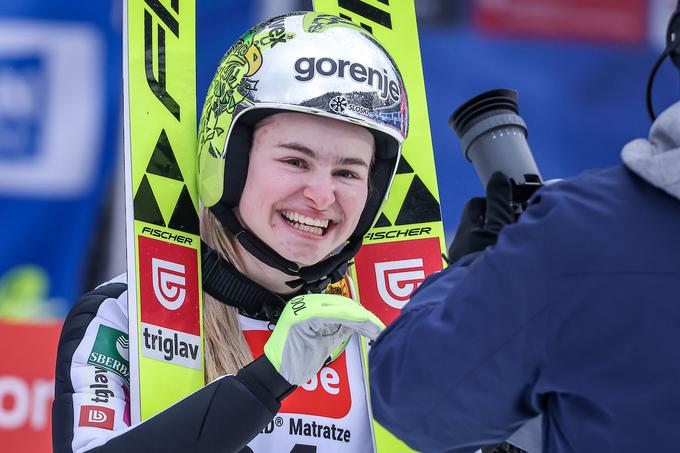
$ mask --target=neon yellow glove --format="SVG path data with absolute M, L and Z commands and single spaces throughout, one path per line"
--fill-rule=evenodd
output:
M 301 385 L 307 382 L 321 369 L 327 358 L 337 350 L 355 332 L 374 340 L 385 327 L 376 316 L 351 299 L 339 295 L 321 294 L 308 294 L 295 297 L 287 303 L 270 338 L 264 346 L 265 355 L 279 373 L 291 384 Z

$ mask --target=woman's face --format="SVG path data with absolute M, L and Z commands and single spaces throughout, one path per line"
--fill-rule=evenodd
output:
M 373 135 L 363 127 L 333 119 L 300 113 L 285 112 L 268 117 L 259 124 L 254 134 L 246 183 L 236 214 L 244 225 L 283 257 L 304 266 L 315 264 L 348 239 L 356 226 L 367 200 L 369 171 L 372 160 L 374 146 Z

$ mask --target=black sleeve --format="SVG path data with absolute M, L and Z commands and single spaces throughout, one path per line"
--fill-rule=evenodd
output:
M 111 439 L 104 445 L 91 451 L 94 452 L 144 452 L 157 451 L 166 453 L 191 451 L 210 452 L 238 452 L 260 432 L 274 416 L 280 407 L 280 401 L 263 386 L 259 389 L 258 396 L 249 389 L 248 385 L 262 386 L 249 376 L 244 378 L 242 369 L 237 376 L 227 376 L 217 380 L 148 420 L 119 436 Z M 264 355 L 255 362 L 266 361 Z M 252 364 L 243 369 L 250 368 Z
M 77 394 L 82 390 L 74 389 L 73 375 L 90 365 L 72 359 L 82 341 L 90 341 L 85 334 L 90 323 L 113 319 L 111 299 L 117 300 L 119 309 L 124 308 L 125 285 L 117 283 L 107 285 L 83 297 L 74 307 L 65 321 L 60 340 L 57 358 L 55 398 L 53 405 L 53 448 L 56 453 L 72 453 L 74 436 L 80 436 L 75 445 L 102 444 L 87 451 L 96 452 L 142 452 L 157 451 L 165 453 L 193 451 L 208 452 L 237 452 L 255 437 L 271 420 L 280 408 L 280 401 L 294 389 L 274 368 L 264 355 L 239 371 L 237 375 L 222 377 L 183 399 L 167 409 L 142 423 L 130 428 L 117 422 L 115 430 L 98 429 L 82 428 L 74 423 L 74 415 L 79 413 Z M 80 441 L 85 433 L 77 430 L 88 430 L 86 443 Z M 120 392 L 115 388 L 116 398 Z M 108 299 L 107 306 L 101 306 Z

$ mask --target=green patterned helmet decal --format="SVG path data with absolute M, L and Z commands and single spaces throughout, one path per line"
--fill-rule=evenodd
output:
M 366 30 L 350 21 L 340 17 L 326 14 L 322 14 L 314 12 L 310 12 L 305 15 L 303 21 L 303 27 L 306 32 L 313 33 L 319 33 L 336 26 L 347 27 L 352 27 L 363 33 L 369 34 Z
M 253 43 L 254 34 L 250 33 L 237 41 L 220 63 L 209 89 L 204 106 L 201 122 L 201 129 L 200 144 L 201 148 L 207 144 L 209 153 L 214 157 L 221 157 L 222 150 L 213 146 L 213 141 L 222 136 L 232 118 L 236 105 L 244 101 L 250 91 L 256 88 L 257 81 L 251 78 L 262 65 L 262 54 L 258 46 Z M 222 121 L 218 121 L 222 116 Z

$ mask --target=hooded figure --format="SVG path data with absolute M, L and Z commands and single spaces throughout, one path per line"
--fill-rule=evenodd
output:
M 653 123 L 649 139 L 638 139 L 623 147 L 623 165 L 592 171 L 538 190 L 517 223 L 503 226 L 495 245 L 463 257 L 447 269 L 425 280 L 400 315 L 381 335 L 370 352 L 371 395 L 376 419 L 417 451 L 468 452 L 505 439 L 527 421 L 542 414 L 543 452 L 610 452 L 675 451 L 680 443 L 680 297 L 680 102 L 667 110 Z M 487 200 L 508 200 L 509 184 L 487 190 Z

